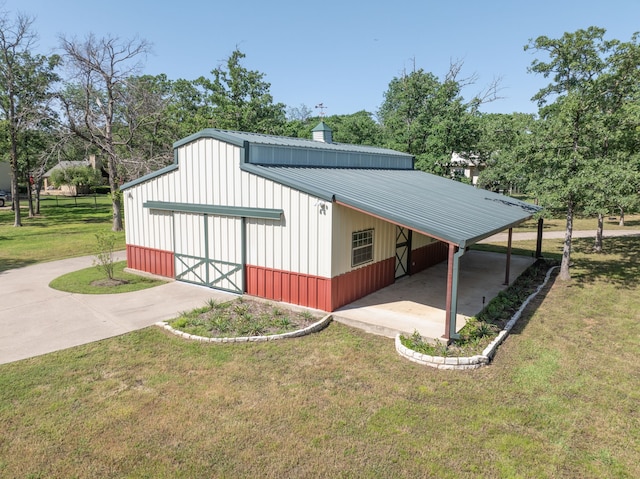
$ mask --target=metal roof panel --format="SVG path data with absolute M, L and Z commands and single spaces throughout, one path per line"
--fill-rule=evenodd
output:
M 493 234 L 515 225 L 533 216 L 540 208 L 536 206 L 510 197 L 416 170 L 385 170 L 321 168 L 271 167 L 252 165 L 249 169 L 253 173 L 269 177 L 286 185 L 325 199 L 332 199 L 340 203 L 454 244 L 465 247 Z

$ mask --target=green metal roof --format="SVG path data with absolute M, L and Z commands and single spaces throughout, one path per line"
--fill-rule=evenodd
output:
M 377 168 L 386 168 L 413 169 L 413 156 L 408 154 L 385 148 L 371 146 L 321 142 L 309 139 L 285 137 L 261 134 L 211 129 L 206 129 L 175 143 L 174 149 L 202 138 L 212 138 L 232 144 L 246 149 L 245 162 L 257 164 L 287 166 Z
M 518 224 L 534 215 L 540 208 L 534 205 L 448 179 L 415 170 L 393 170 L 269 167 L 244 164 L 242 169 L 311 194 L 327 201 L 335 201 L 425 234 L 464 248 L 496 233 Z
M 328 201 L 337 202 L 463 248 L 524 221 L 542 208 L 502 195 L 413 169 L 413 156 L 388 149 L 368 146 L 327 143 L 305 139 L 212 129 L 206 129 L 173 144 L 175 149 L 201 138 L 212 138 L 241 147 L 244 151 L 242 169 Z M 177 162 L 156 172 L 123 185 L 120 189 L 126 189 L 178 169 Z
M 333 130 L 323 121 L 322 121 L 312 129 L 312 132 L 319 131 L 327 131 L 331 132 Z

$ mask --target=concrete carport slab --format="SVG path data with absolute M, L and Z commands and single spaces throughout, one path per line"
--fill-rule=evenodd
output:
M 447 262 L 444 261 L 419 273 L 399 279 L 393 284 L 339 309 L 334 312 L 334 320 L 377 334 L 393 338 L 398 334 L 412 334 L 417 330 L 423 337 L 435 339 L 441 338 L 445 332 L 445 311 L 447 272 Z M 458 292 L 458 304 L 456 326 L 458 332 L 465 324 L 467 318 L 480 312 L 483 307 L 483 299 L 486 304 L 507 286 L 503 284 L 505 279 L 506 255 L 492 252 L 467 251 L 460 260 L 460 266 Z M 533 257 L 511 255 L 510 282 L 514 281 L 523 271 L 536 261 Z

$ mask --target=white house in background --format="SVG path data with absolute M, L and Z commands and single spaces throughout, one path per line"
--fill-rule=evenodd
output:
M 448 261 L 447 296 L 444 338 L 455 337 L 459 259 L 470 245 L 529 219 L 537 210 L 536 206 L 413 169 L 413 156 L 384 148 L 332 143 L 330 129 L 323 122 L 313 130 L 313 140 L 212 129 L 203 130 L 174 144 L 174 164 L 123 185 L 128 268 L 210 287 L 331 311 L 395 282 L 400 277 L 417 272 L 441 261 Z
M 451 174 L 462 176 L 471 180 L 472 185 L 476 186 L 477 184 L 480 172 L 484 169 L 484 165 L 477 156 L 473 155 L 468 158 L 463 157 L 459 154 L 454 152 L 451 157 Z
M 50 178 L 54 171 L 67 168 L 74 167 L 91 166 L 94 170 L 98 169 L 102 170 L 102 162 L 93 155 L 89 155 L 89 157 L 85 159 L 76 161 L 66 160 L 59 161 L 56 165 L 49 169 L 43 176 L 43 188 L 45 191 L 52 192 L 52 190 L 56 190 L 55 186 L 52 184 Z M 77 187 L 69 185 L 61 185 L 58 193 L 74 195 L 81 193 Z M 89 192 L 87 187 L 86 193 Z
M 11 170 L 9 162 L 0 161 L 0 190 L 3 190 L 9 192 L 11 191 Z

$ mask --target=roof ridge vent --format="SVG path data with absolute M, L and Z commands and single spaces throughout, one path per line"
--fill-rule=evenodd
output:
M 325 122 L 321 120 L 317 126 L 312 129 L 312 140 L 327 143 L 332 143 L 332 130 Z

